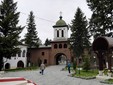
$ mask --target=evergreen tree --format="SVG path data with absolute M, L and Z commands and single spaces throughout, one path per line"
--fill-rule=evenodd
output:
M 28 24 L 27 22 L 27 32 L 25 36 L 25 44 L 27 44 L 29 48 L 36 47 L 40 46 L 39 45 L 39 39 L 37 35 L 38 34 L 36 30 L 35 19 L 34 21 L 35 16 L 34 16 L 32 11 L 31 11 L 29 16 L 27 20 Z
M 77 64 L 76 66 L 76 61 L 74 61 L 73 64 L 73 69 L 76 74 L 76 70 Z
M 45 45 L 48 46 L 46 45 L 50 45 L 51 40 L 48 39 L 48 37 L 45 41 Z
M 12 0 L 3 0 L 2 2 L 1 0 L 0 11 L 1 16 L 0 19 L 0 70 L 2 70 L 3 64 L 3 57 L 10 58 L 11 58 L 12 55 L 18 52 L 19 49 L 17 47 L 19 43 L 18 38 L 19 40 L 19 35 L 22 31 L 23 27 L 19 26 L 17 26 L 18 22 L 19 22 L 18 17 L 19 19 L 19 12 L 16 12 L 17 9 L 16 4 L 17 6 L 17 2 L 13 3 L 15 2 Z
M 73 52 L 77 58 L 78 57 L 81 56 L 83 54 L 84 48 L 88 48 L 90 44 L 89 39 L 90 37 L 88 32 L 87 23 L 86 17 L 85 17 L 80 8 L 77 8 L 77 9 L 76 13 L 74 17 L 75 19 L 72 20 L 72 25 L 70 26 L 71 28 L 72 33 L 70 39 L 70 40 L 72 44 L 71 45 L 72 50 L 73 48 Z
M 92 16 L 90 20 L 90 26 L 89 27 L 94 38 L 98 37 L 99 36 L 113 36 L 112 32 L 111 31 L 113 28 L 113 22 L 112 24 L 113 20 L 112 22 L 113 18 L 113 1 L 111 0 L 87 0 L 88 5 L 92 12 L 93 12 Z
M 83 56 L 85 57 L 84 60 L 83 69 L 87 72 L 89 69 L 90 71 L 90 59 L 88 55 L 87 56 Z

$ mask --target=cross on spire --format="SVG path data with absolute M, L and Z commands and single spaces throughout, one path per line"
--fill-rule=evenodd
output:
M 60 10 L 60 16 L 62 16 L 62 12 Z
M 60 10 L 60 19 L 62 19 L 62 12 Z

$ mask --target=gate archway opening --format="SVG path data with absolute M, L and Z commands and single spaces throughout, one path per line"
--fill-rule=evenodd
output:
M 59 53 L 55 55 L 55 64 L 57 65 L 66 64 L 67 59 L 66 55 L 62 53 Z
M 10 64 L 8 63 L 5 64 L 5 69 L 10 69 Z
M 17 67 L 22 68 L 24 68 L 24 64 L 23 61 L 18 61 L 17 66 Z

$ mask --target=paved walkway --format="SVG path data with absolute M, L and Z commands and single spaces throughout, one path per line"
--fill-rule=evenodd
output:
M 100 81 L 96 79 L 86 80 L 77 78 L 71 77 L 68 76 L 68 72 L 66 71 L 61 71 L 61 69 L 65 66 L 63 65 L 60 65 L 56 66 L 50 66 L 45 69 L 45 71 L 44 75 L 41 75 L 39 72 L 39 70 L 31 71 L 26 71 L 12 72 L 8 72 L 4 74 L 4 77 L 23 77 L 33 81 L 34 82 L 39 85 L 111 85 L 109 84 L 105 84 L 98 82 Z

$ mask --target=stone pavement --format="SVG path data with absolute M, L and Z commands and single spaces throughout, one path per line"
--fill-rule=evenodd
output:
M 68 71 L 61 71 L 61 69 L 65 66 L 63 65 L 59 65 L 55 66 L 52 66 L 46 67 L 44 74 L 45 75 L 42 75 L 38 72 L 41 70 L 29 71 L 22 71 L 12 72 L 8 72 L 3 75 L 5 77 L 23 77 L 32 81 L 39 85 L 111 85 L 109 84 L 105 84 L 98 82 L 100 81 L 96 79 L 86 80 L 78 78 L 76 78 L 68 76 Z

